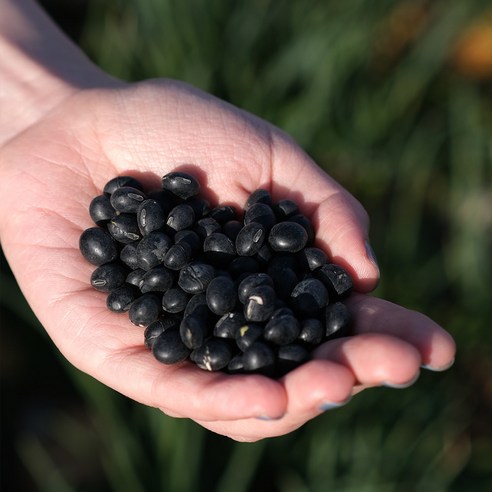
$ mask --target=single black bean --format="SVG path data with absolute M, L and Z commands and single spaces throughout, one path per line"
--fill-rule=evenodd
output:
M 227 366 L 227 371 L 231 374 L 240 374 L 244 373 L 244 368 L 243 355 L 240 351 L 232 357 Z
M 252 256 L 257 254 L 263 246 L 267 235 L 265 227 L 261 224 L 257 222 L 251 222 L 243 227 L 238 234 L 235 241 L 235 248 L 239 256 Z
M 270 375 L 273 373 L 275 364 L 275 354 L 271 347 L 265 342 L 257 341 L 245 352 L 243 354 L 243 369 L 248 372 L 252 372 Z
M 273 287 L 273 281 L 271 277 L 267 274 L 262 272 L 257 272 L 259 273 L 254 273 L 247 276 L 240 282 L 237 289 L 239 301 L 244 304 L 247 302 L 249 296 L 253 290 L 262 285 Z
M 144 332 L 144 344 L 148 349 L 152 350 L 154 344 L 158 337 L 165 331 L 172 328 L 177 329 L 179 326 L 179 322 L 177 317 L 162 317 L 148 325 Z
M 254 204 L 245 212 L 244 219 L 244 224 L 247 225 L 253 222 L 259 223 L 263 225 L 265 231 L 269 231 L 276 222 L 277 222 L 276 217 L 271 207 L 267 204 L 258 202 Z
M 172 242 L 168 235 L 162 232 L 154 231 L 142 238 L 137 247 L 138 267 L 148 271 L 154 267 L 162 264 L 169 249 L 172 245 Z
M 183 318 L 180 324 L 180 334 L 182 342 L 190 349 L 194 349 L 201 346 L 209 335 L 209 329 L 207 321 L 201 317 L 196 315 L 192 315 Z
M 125 283 L 127 273 L 127 269 L 118 263 L 107 263 L 96 268 L 92 273 L 90 281 L 92 286 L 97 290 L 103 292 L 109 292 L 119 287 Z
M 119 313 L 125 312 L 129 310 L 131 305 L 141 294 L 138 288 L 133 285 L 127 284 L 123 284 L 122 286 L 116 289 L 109 293 L 106 300 L 106 304 L 109 309 L 114 312 Z
M 103 190 L 104 194 L 110 195 L 119 188 L 124 187 L 131 187 L 143 191 L 144 188 L 141 182 L 135 178 L 130 176 L 120 176 L 113 178 L 106 183 Z
M 118 256 L 118 248 L 116 240 L 106 231 L 98 226 L 84 230 L 79 239 L 79 248 L 84 258 L 92 264 L 97 266 L 114 261 Z
M 233 310 L 237 301 L 237 296 L 236 291 L 234 288 L 234 282 L 226 276 L 217 276 L 211 280 L 206 289 L 206 298 L 209 309 L 214 313 L 221 316 Z
M 320 344 L 324 337 L 326 332 L 324 324 L 320 320 L 316 318 L 307 318 L 301 321 L 301 330 L 297 339 L 309 345 L 315 346 Z
M 191 350 L 184 345 L 180 336 L 179 329 L 175 328 L 171 328 L 162 332 L 153 343 L 152 350 L 154 357 L 160 362 L 166 364 L 175 364 L 183 361 L 187 359 L 191 352 Z
M 321 311 L 328 303 L 328 292 L 327 290 L 321 281 L 314 278 L 306 278 L 297 284 L 292 291 L 291 296 L 291 303 L 295 310 L 301 315 L 315 315 Z
M 313 244 L 315 236 L 314 228 L 311 222 L 305 215 L 301 214 L 296 214 L 288 217 L 288 221 L 297 223 L 302 226 L 305 230 L 307 234 L 307 244 L 308 246 Z
M 89 206 L 89 213 L 92 219 L 97 225 L 101 226 L 107 223 L 115 214 L 115 210 L 111 204 L 110 199 L 108 195 L 103 194 L 93 198 Z
M 212 314 L 207 305 L 206 296 L 205 291 L 197 294 L 191 296 L 191 297 L 187 304 L 183 314 L 183 317 L 194 315 L 205 319 L 209 319 L 210 315 Z
M 264 339 L 276 345 L 286 345 L 295 341 L 300 333 L 301 327 L 297 318 L 291 315 L 285 315 L 281 316 L 278 316 L 268 321 L 264 330 Z
M 227 367 L 233 355 L 230 344 L 225 339 L 215 338 L 211 338 L 193 352 L 193 361 L 202 369 L 210 371 L 218 371 Z
M 119 255 L 119 259 L 127 266 L 132 269 L 138 269 L 138 263 L 137 250 L 138 242 L 133 242 L 125 245 L 121 250 Z
M 306 246 L 308 238 L 307 233 L 303 226 L 295 222 L 291 222 L 289 218 L 289 221 L 286 221 L 275 224 L 272 228 L 269 234 L 268 239 L 270 245 L 273 250 L 278 251 L 294 253 L 299 251 Z
M 339 301 L 329 305 L 325 309 L 325 337 L 346 336 L 348 335 L 351 322 L 351 316 L 349 310 L 343 303 Z
M 202 262 L 194 261 L 182 268 L 179 274 L 178 284 L 185 292 L 193 294 L 201 293 L 206 291 L 208 285 L 215 275 L 215 269 L 212 265 Z
M 194 224 L 195 220 L 195 216 L 193 208 L 189 204 L 183 203 L 174 207 L 169 213 L 166 222 L 167 226 L 176 231 L 184 230 L 190 227 Z
M 266 267 L 272 258 L 274 253 L 268 244 L 266 241 L 255 256 L 255 258 L 259 263 L 262 267 Z
M 223 224 L 222 228 L 222 232 L 226 235 L 234 242 L 236 241 L 237 236 L 242 228 L 243 228 L 243 224 L 241 221 L 237 220 L 230 220 Z
M 173 285 L 174 277 L 173 273 L 168 269 L 162 266 L 157 266 L 146 272 L 141 281 L 140 288 L 142 293 L 153 292 L 165 292 Z
M 290 344 L 279 347 L 277 354 L 277 364 L 275 372 L 277 377 L 283 376 L 294 369 L 307 361 L 310 357 L 310 353 L 303 345 L 297 344 Z
M 120 213 L 113 216 L 111 220 L 107 224 L 107 230 L 117 241 L 123 244 L 128 244 L 140 240 L 142 236 L 138 225 L 136 215 L 128 213 Z
M 224 338 L 235 339 L 237 333 L 240 328 L 247 323 L 242 311 L 233 311 L 223 315 L 216 323 L 214 327 L 213 335 L 217 337 Z
M 211 210 L 209 201 L 205 199 L 196 197 L 188 200 L 187 199 L 186 203 L 193 208 L 194 213 L 196 221 L 208 215 Z
M 270 317 L 270 321 L 277 318 L 288 315 L 289 316 L 294 316 L 294 313 L 292 309 L 285 305 L 282 305 L 274 310 Z
M 196 254 L 200 251 L 202 251 L 202 245 L 203 241 L 196 232 L 192 230 L 187 229 L 185 230 L 177 231 L 174 237 L 175 244 L 179 244 L 185 242 L 189 244 L 192 251 L 192 255 Z
M 215 266 L 220 267 L 226 267 L 236 256 L 236 251 L 233 243 L 226 235 L 219 232 L 215 232 L 205 237 L 203 244 L 203 249 L 206 259 Z
M 147 198 L 144 192 L 136 188 L 128 186 L 124 186 L 116 189 L 111 195 L 110 201 L 115 210 L 124 213 L 137 213 L 139 207 Z
M 132 323 L 138 326 L 145 326 L 158 319 L 162 312 L 161 307 L 161 299 L 153 293 L 145 293 L 132 302 L 129 311 L 129 318 Z
M 147 199 L 141 203 L 137 211 L 137 222 L 142 235 L 146 235 L 153 231 L 162 230 L 166 223 L 166 215 L 161 206 L 155 199 Z
M 169 313 L 180 313 L 184 311 L 190 299 L 190 295 L 185 292 L 179 287 L 175 286 L 170 288 L 163 294 L 162 301 L 162 306 L 163 310 Z
M 285 220 L 294 215 L 298 213 L 299 211 L 297 203 L 292 200 L 288 199 L 282 199 L 271 206 L 278 220 L 281 221 Z
M 260 285 L 250 290 L 244 305 L 244 315 L 247 320 L 253 322 L 259 322 L 267 320 L 275 309 L 275 291 L 270 285 Z
M 272 204 L 272 199 L 269 191 L 265 189 L 259 188 L 251 193 L 248 198 L 245 204 L 244 209 L 247 211 L 250 207 L 256 203 L 262 203 L 271 206 Z
M 322 266 L 314 271 L 314 275 L 325 285 L 328 290 L 330 296 L 336 299 L 347 297 L 352 292 L 353 284 L 352 278 L 345 269 L 338 265 L 329 263 Z
M 324 251 L 316 247 L 307 247 L 298 252 L 298 261 L 302 268 L 306 272 L 311 272 L 322 266 L 327 263 L 328 259 Z
M 236 334 L 235 340 L 237 345 L 239 349 L 243 352 L 247 351 L 255 342 L 259 340 L 263 337 L 264 329 L 262 325 L 255 323 L 247 323 L 240 327 Z
M 183 199 L 187 199 L 197 195 L 200 191 L 200 184 L 194 176 L 184 172 L 170 172 L 162 177 L 162 188 Z
M 184 241 L 180 241 L 170 247 L 165 256 L 164 261 L 164 265 L 168 268 L 172 270 L 178 270 L 182 269 L 185 265 L 189 263 L 193 256 L 193 252 L 192 248 L 188 242 Z

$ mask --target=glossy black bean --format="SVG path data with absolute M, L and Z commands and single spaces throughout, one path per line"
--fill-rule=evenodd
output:
M 327 290 L 321 281 L 314 278 L 306 278 L 297 284 L 292 291 L 291 296 L 291 303 L 295 310 L 297 312 L 301 315 L 305 315 L 309 316 L 318 314 L 328 303 L 328 292 Z
M 96 268 L 93 272 L 90 279 L 91 285 L 97 290 L 103 292 L 109 292 L 119 287 L 125 283 L 127 273 L 127 269 L 118 263 L 107 263 Z
M 239 256 L 252 256 L 257 254 L 265 242 L 267 235 L 265 227 L 261 224 L 256 222 L 251 222 L 243 227 L 238 234 L 235 241 L 235 248 Z
M 162 230 L 166 223 L 166 215 L 161 206 L 155 199 L 145 199 L 140 205 L 137 211 L 137 222 L 142 235 L 146 235 L 153 231 Z
M 245 324 L 246 324 L 246 320 L 242 311 L 233 311 L 223 315 L 216 323 L 214 327 L 213 335 L 220 338 L 224 338 L 235 339 L 237 333 L 240 328 Z
M 334 264 L 325 264 L 314 271 L 314 275 L 326 286 L 330 295 L 335 299 L 347 297 L 352 292 L 353 284 L 352 278 L 345 269 L 338 265 Z
M 147 271 L 154 267 L 162 264 L 167 253 L 172 244 L 172 242 L 168 235 L 162 232 L 154 231 L 143 237 L 138 244 L 137 249 L 138 267 Z
M 292 200 L 288 199 L 282 199 L 272 205 L 272 208 L 278 220 L 281 221 L 285 220 L 292 216 L 297 214 L 299 211 L 297 203 Z
M 166 221 L 166 225 L 175 231 L 178 231 L 186 229 L 190 227 L 194 224 L 195 220 L 195 215 L 192 207 L 186 203 L 182 203 L 174 207 L 169 213 Z
M 208 215 L 211 210 L 210 203 L 208 200 L 201 198 L 193 198 L 186 201 L 187 204 L 192 207 L 195 216 L 195 220 L 198 220 Z
M 297 223 L 289 220 L 275 224 L 270 231 L 268 238 L 269 244 L 273 250 L 277 251 L 294 253 L 303 249 L 307 245 L 308 236 L 304 227 Z
M 237 300 L 236 290 L 234 288 L 234 282 L 226 276 L 217 276 L 211 280 L 206 289 L 206 298 L 208 307 L 213 313 L 221 316 L 233 310 L 235 307 Z
M 122 244 L 128 244 L 140 240 L 142 236 L 140 232 L 135 214 L 125 213 L 120 213 L 113 216 L 111 220 L 107 224 L 107 229 L 114 239 L 115 239 Z
M 133 242 L 125 245 L 121 250 L 119 256 L 120 261 L 133 270 L 138 268 L 138 263 L 137 250 L 138 242 Z
M 259 263 L 262 267 L 266 267 L 271 260 L 273 256 L 273 252 L 269 245 L 268 244 L 266 241 L 255 256 L 255 258 Z
M 171 246 L 167 252 L 164 259 L 164 265 L 168 268 L 172 270 L 178 270 L 182 269 L 185 265 L 189 263 L 193 256 L 192 248 L 189 243 L 185 241 L 181 241 Z
M 207 321 L 200 316 L 192 315 L 183 318 L 180 324 L 180 334 L 182 342 L 190 349 L 194 349 L 201 346 L 209 335 L 209 327 Z
M 162 312 L 161 307 L 161 299 L 153 293 L 145 293 L 132 302 L 129 311 L 129 318 L 132 323 L 138 326 L 145 326 L 157 320 Z
M 287 306 L 286 305 L 282 305 L 274 310 L 271 315 L 269 319 L 273 320 L 280 317 L 288 315 L 289 316 L 294 316 L 294 311 Z
M 185 292 L 180 288 L 178 286 L 169 288 L 163 295 L 162 300 L 162 306 L 163 310 L 169 313 L 180 313 L 184 311 L 190 299 L 190 295 Z
M 179 244 L 185 242 L 189 244 L 191 248 L 192 254 L 193 256 L 200 251 L 202 251 L 202 245 L 203 241 L 202 240 L 195 231 L 191 230 L 183 230 L 181 231 L 177 231 L 174 237 L 175 244 Z
M 273 373 L 275 364 L 275 354 L 271 347 L 266 343 L 259 341 L 257 341 L 244 353 L 242 358 L 243 362 L 243 369 L 248 372 L 261 373 L 261 374 L 270 375 Z
M 187 293 L 195 294 L 205 292 L 209 283 L 215 276 L 215 269 L 212 265 L 202 262 L 194 261 L 182 268 L 179 275 L 178 285 Z
M 311 222 L 305 215 L 301 214 L 294 214 L 288 218 L 289 221 L 297 223 L 302 226 L 305 230 L 307 234 L 307 245 L 309 246 L 313 244 L 315 236 L 314 228 Z
M 273 288 L 273 281 L 271 277 L 267 274 L 262 272 L 257 272 L 259 273 L 254 273 L 247 276 L 240 282 L 237 289 L 239 301 L 244 304 L 246 303 L 249 296 L 253 290 L 260 286 L 266 285 Z
M 101 226 L 107 223 L 115 214 L 115 210 L 111 204 L 110 199 L 108 195 L 103 194 L 93 198 L 89 206 L 89 213 L 91 217 L 95 224 Z
M 154 292 L 165 292 L 173 285 L 174 277 L 173 273 L 168 269 L 162 266 L 157 266 L 146 272 L 142 279 L 140 286 L 141 293 Z
M 197 195 L 200 191 L 200 185 L 197 179 L 190 174 L 183 172 L 170 172 L 162 177 L 162 188 L 183 199 L 187 199 Z
M 111 195 L 110 201 L 115 210 L 124 213 L 137 213 L 139 207 L 147 198 L 144 192 L 135 188 L 129 186 L 125 186 L 116 189 Z
M 206 296 L 205 291 L 191 296 L 187 304 L 183 314 L 183 317 L 194 315 L 206 319 L 208 319 L 212 313 L 209 309 L 206 300 Z
M 120 313 L 125 312 L 129 310 L 131 305 L 141 294 L 139 289 L 133 285 L 127 284 L 123 284 L 122 286 L 116 289 L 109 293 L 106 300 L 106 304 L 109 309 L 114 312 Z
M 264 329 L 262 325 L 255 323 L 247 323 L 240 327 L 236 334 L 235 340 L 238 348 L 243 352 L 247 351 L 253 344 L 258 341 L 263 337 Z
M 210 371 L 218 371 L 227 367 L 233 355 L 230 344 L 225 339 L 215 338 L 211 338 L 193 352 L 193 361 L 202 369 Z
M 310 353 L 303 345 L 297 344 L 290 344 L 279 347 L 277 354 L 277 363 L 275 371 L 277 377 L 282 376 L 286 374 L 307 361 L 310 357 Z
M 267 320 L 275 309 L 275 291 L 270 285 L 259 285 L 250 291 L 244 304 L 244 313 L 246 320 L 253 322 L 259 322 Z
M 144 332 L 144 343 L 147 348 L 152 350 L 154 344 L 158 337 L 165 331 L 172 328 L 177 330 L 179 327 L 179 320 L 175 317 L 162 317 L 155 321 L 149 324 L 146 328 Z
M 180 336 L 179 329 L 175 328 L 170 328 L 161 333 L 154 342 L 152 347 L 152 351 L 155 358 L 162 363 L 167 364 L 175 364 L 183 361 L 187 359 L 191 352 L 191 350 L 184 345 Z
M 82 232 L 79 241 L 79 248 L 84 258 L 92 264 L 97 266 L 114 261 L 118 256 L 118 246 L 116 240 L 105 230 L 99 227 L 92 227 Z
M 300 333 L 301 327 L 297 317 L 290 315 L 282 315 L 269 320 L 266 325 L 264 331 L 264 339 L 276 345 L 284 345 L 289 344 L 295 341 Z
M 253 222 L 260 223 L 264 227 L 265 231 L 269 231 L 276 222 L 277 222 L 276 217 L 271 207 L 264 203 L 255 203 L 245 212 L 244 219 L 244 224 L 247 225 Z
M 143 278 L 146 273 L 147 273 L 145 270 L 137 268 L 137 269 L 133 270 L 128 274 L 126 278 L 126 282 L 135 286 L 139 288 L 139 290 L 142 284 Z
M 271 206 L 272 204 L 272 199 L 270 194 L 268 190 L 260 188 L 251 193 L 248 198 L 245 204 L 244 209 L 247 211 L 250 207 L 256 203 L 262 203 Z
M 236 251 L 233 243 L 226 235 L 219 232 L 215 232 L 205 237 L 203 244 L 203 251 L 207 261 L 218 267 L 226 267 L 236 256 Z
M 311 272 L 322 266 L 327 263 L 328 259 L 324 251 L 316 247 L 307 247 L 298 252 L 298 260 L 301 267 L 305 272 Z
M 226 235 L 234 242 L 236 241 L 237 236 L 242 228 L 243 228 L 243 224 L 241 221 L 237 220 L 230 220 L 223 224 L 222 228 L 222 232 Z
M 135 178 L 130 176 L 120 176 L 113 178 L 106 183 L 103 190 L 104 193 L 110 195 L 117 189 L 123 187 L 131 187 L 143 191 L 144 188 L 141 182 Z
M 215 207 L 210 211 L 209 216 L 215 219 L 219 224 L 223 225 L 229 221 L 233 220 L 237 220 L 237 213 L 236 208 L 230 205 L 224 205 Z
M 325 335 L 325 326 L 319 319 L 315 318 L 308 318 L 301 321 L 301 330 L 297 339 L 309 345 L 315 346 L 320 344 L 323 339 Z
M 349 330 L 351 322 L 351 316 L 349 310 L 342 302 L 336 302 L 325 307 L 325 337 L 341 336 L 345 336 L 349 335 Z
M 232 357 L 227 366 L 227 372 L 231 374 L 240 374 L 244 373 L 244 368 L 243 355 L 240 351 Z
M 200 238 L 205 239 L 209 235 L 216 232 L 221 232 L 221 226 L 216 220 L 211 217 L 206 217 L 197 221 L 194 230 L 198 234 Z
M 228 271 L 233 278 L 237 278 L 245 274 L 250 274 L 259 272 L 260 268 L 260 264 L 255 258 L 247 256 L 241 256 L 235 258 L 228 266 Z

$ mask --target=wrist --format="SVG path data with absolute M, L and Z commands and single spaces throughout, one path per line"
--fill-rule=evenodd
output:
M 2 82 L 0 88 L 0 146 L 39 120 L 64 100 L 80 89 L 108 84 L 112 80 L 90 62 L 86 57 L 57 27 L 44 13 L 39 6 L 30 0 L 0 0 L 0 54 L 0 78 Z

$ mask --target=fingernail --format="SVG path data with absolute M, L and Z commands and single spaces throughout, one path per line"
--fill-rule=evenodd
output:
M 342 402 L 324 402 L 319 406 L 319 410 L 323 412 L 342 407 L 343 406 L 347 404 L 351 399 L 351 397 L 348 398 L 348 399 Z
M 429 365 L 422 365 L 421 368 L 431 371 L 436 372 L 441 372 L 446 370 L 453 366 L 455 359 L 453 358 L 449 363 L 443 366 L 439 367 L 437 367 Z
M 277 417 L 273 417 L 266 415 L 259 415 L 261 416 L 257 416 L 256 419 L 262 421 L 271 421 L 280 420 L 283 416 L 284 415 Z
M 403 383 L 395 383 L 387 381 L 382 382 L 382 385 L 389 388 L 398 389 L 404 389 L 409 387 L 415 383 L 418 379 L 420 374 L 418 372 L 410 381 Z
M 368 257 L 373 263 L 378 270 L 379 272 L 379 267 L 377 259 L 374 251 L 371 245 L 367 239 L 365 242 L 366 253 Z

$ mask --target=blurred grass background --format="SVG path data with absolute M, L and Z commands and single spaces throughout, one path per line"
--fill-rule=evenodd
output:
M 483 492 L 492 490 L 492 260 L 492 6 L 480 0 L 321 1 L 217 0 L 96 0 L 67 2 L 45 0 L 43 4 L 98 65 L 127 81 L 163 76 L 184 80 L 263 117 L 292 134 L 313 158 L 362 202 L 371 216 L 371 238 L 383 274 L 376 295 L 424 312 L 447 328 L 457 340 L 458 352 L 454 368 L 442 374 L 423 371 L 417 384 L 406 390 L 375 389 L 357 396 L 348 406 L 326 414 L 289 435 L 252 444 L 239 444 L 205 431 L 190 421 L 170 419 L 156 410 L 136 405 L 70 367 L 58 354 L 25 303 L 3 259 L 0 279 L 2 418 L 1 488 L 6 491 L 38 491 L 293 492 L 451 491 Z

